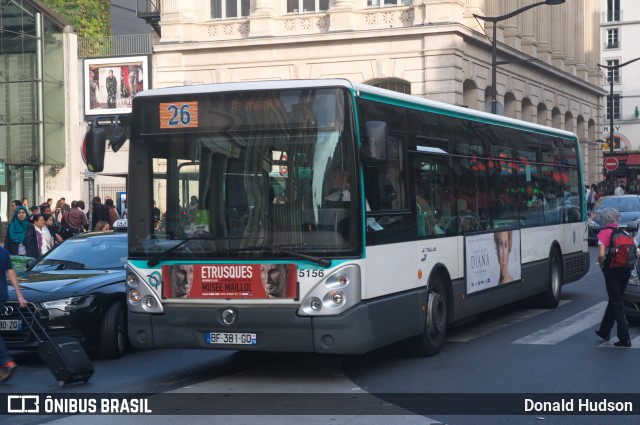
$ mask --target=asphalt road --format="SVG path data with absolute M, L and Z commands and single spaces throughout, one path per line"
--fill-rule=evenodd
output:
M 71 393 L 79 397 L 108 396 L 142 392 L 153 404 L 157 414 L 117 416 L 118 423 L 160 424 L 176 422 L 226 424 L 412 424 L 482 425 L 487 424 L 604 424 L 637 422 L 640 403 L 634 403 L 635 412 L 624 417 L 597 413 L 560 415 L 549 412 L 524 412 L 525 398 L 551 402 L 561 397 L 576 404 L 582 399 L 638 397 L 640 329 L 632 326 L 633 347 L 629 349 L 613 347 L 612 343 L 603 343 L 594 333 L 605 307 L 606 295 L 600 270 L 593 265 L 586 278 L 563 287 L 562 305 L 552 310 L 538 309 L 526 302 L 493 311 L 452 329 L 442 353 L 432 358 L 415 358 L 407 355 L 401 344 L 360 356 L 334 356 L 294 353 L 241 353 L 230 351 L 186 350 L 132 351 L 120 360 L 95 360 L 96 371 L 89 384 L 60 388 L 34 352 L 15 353 L 20 367 L 12 380 L 0 386 L 0 394 L 42 394 L 54 396 Z M 44 416 L 14 415 L 0 418 L 3 423 L 20 424 L 50 423 L 59 424 L 111 424 L 115 417 L 106 415 Z M 595 264 L 595 248 L 591 248 L 592 259 Z

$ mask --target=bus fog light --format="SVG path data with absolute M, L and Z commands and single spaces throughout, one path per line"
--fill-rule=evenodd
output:
M 144 305 L 145 303 L 146 307 L 151 308 L 155 307 L 156 303 L 156 302 L 153 297 L 149 296 L 146 296 L 144 300 Z
M 322 308 L 322 303 L 320 299 L 316 298 L 313 298 L 310 303 L 311 310 L 318 311 Z
M 141 301 L 142 297 L 139 291 L 134 289 L 129 291 L 129 298 L 132 302 L 136 303 Z
M 344 303 L 344 294 L 340 291 L 333 291 L 330 295 L 331 298 L 336 305 L 340 305 Z
M 349 280 L 347 276 L 343 275 L 342 274 L 339 278 L 339 282 L 341 286 L 345 286 L 349 284 Z
M 133 273 L 129 273 L 127 276 L 126 281 L 127 285 L 130 287 L 134 288 L 138 286 L 139 285 L 139 281 L 138 277 L 134 274 Z

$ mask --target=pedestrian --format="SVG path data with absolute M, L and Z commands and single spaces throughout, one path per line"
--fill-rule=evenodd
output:
M 13 268 L 9 251 L 0 246 L 0 311 L 4 311 L 6 302 L 8 301 L 8 278 L 15 291 L 20 308 L 27 308 L 27 303 L 21 291 L 15 270 Z M 17 366 L 10 354 L 1 335 L 0 338 L 0 383 L 9 379 Z
M 115 206 L 114 201 L 110 198 L 105 200 L 105 205 L 108 209 L 108 215 L 109 219 L 108 221 L 111 228 L 113 228 L 113 225 L 115 221 L 119 219 L 119 214 Z
M 93 232 L 100 232 L 107 231 L 111 230 L 111 229 L 108 222 L 104 221 L 99 221 L 93 229 Z
M 608 298 L 608 303 L 599 328 L 595 333 L 601 338 L 606 341 L 610 340 L 610 335 L 614 322 L 617 324 L 617 333 L 618 341 L 613 345 L 619 347 L 631 347 L 630 335 L 624 312 L 624 306 L 622 297 L 630 276 L 630 269 L 623 267 L 616 268 L 610 267 L 611 259 L 607 254 L 608 249 L 611 244 L 612 234 L 618 227 L 618 223 L 620 219 L 620 215 L 619 211 L 613 208 L 606 208 L 600 213 L 603 229 L 597 234 L 598 244 L 598 262 L 603 272 Z
M 43 216 L 45 225 L 51 237 L 50 249 L 63 242 L 63 238 L 59 235 L 60 227 L 55 225 L 55 219 L 52 214 L 44 213 Z
M 79 201 L 72 201 L 70 210 L 64 213 L 61 224 L 61 237 L 66 240 L 66 239 L 84 231 L 87 224 L 87 219 L 85 214 L 79 207 Z
M 22 205 L 22 201 L 18 200 L 15 200 L 11 202 L 10 207 L 11 210 L 9 216 L 8 223 L 10 223 L 15 213 L 16 208 L 21 205 Z
M 33 219 L 33 223 L 35 227 L 39 250 L 40 256 L 44 255 L 51 249 L 52 245 L 52 237 L 45 223 L 44 215 L 40 214 L 34 214 Z
M 40 213 L 44 216 L 45 224 L 50 233 L 52 237 L 52 246 L 57 244 L 63 242 L 63 238 L 59 235 L 61 226 L 57 219 L 52 213 L 51 207 L 48 203 L 42 205 L 40 209 Z M 48 224 L 50 220 L 52 224 Z
M 592 210 L 595 203 L 597 192 L 597 188 L 595 184 L 592 184 L 587 196 L 587 211 L 590 213 Z
M 614 195 L 618 196 L 626 194 L 625 193 L 623 186 L 623 183 L 621 183 L 615 188 L 614 193 Z
M 23 205 L 17 207 L 13 219 L 8 227 L 4 247 L 13 255 L 21 255 L 36 258 L 40 256 L 38 249 L 37 237 L 34 226 L 29 222 L 27 210 Z
M 29 206 L 30 217 L 29 215 L 29 220 L 33 225 L 33 217 L 34 215 L 39 213 L 40 209 L 38 206 L 32 206 L 30 208 Z
M 92 223 L 91 229 L 94 229 L 99 221 L 105 221 L 109 222 L 109 207 L 101 203 L 101 199 L 99 196 L 95 196 L 92 201 L 92 216 L 91 225 Z

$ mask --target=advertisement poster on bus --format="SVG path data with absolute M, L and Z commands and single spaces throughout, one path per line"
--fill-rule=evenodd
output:
M 506 230 L 497 232 L 465 237 L 467 295 L 469 294 L 521 279 L 521 257 L 520 230 Z
M 265 299 L 269 298 L 290 299 L 297 298 L 297 268 L 295 264 L 253 264 L 249 265 L 237 264 L 219 264 L 213 265 L 193 264 L 176 264 L 162 267 L 163 293 L 163 297 L 167 299 L 185 298 L 198 299 Z

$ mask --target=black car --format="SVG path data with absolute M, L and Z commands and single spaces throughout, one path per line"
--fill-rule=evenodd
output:
M 89 351 L 94 351 L 99 357 L 118 358 L 124 354 L 127 343 L 127 313 L 125 299 L 125 264 L 127 256 L 127 233 L 102 232 L 82 234 L 69 239 L 40 259 L 19 275 L 20 286 L 30 309 L 35 310 L 51 337 L 61 335 L 77 337 Z M 9 285 L 9 301 L 4 311 L 0 313 L 0 333 L 10 349 L 36 348 L 37 340 L 18 314 L 14 289 Z
M 617 196 L 609 196 L 600 198 L 596 203 L 590 216 L 587 221 L 588 229 L 588 241 L 590 245 L 597 245 L 597 235 L 601 229 L 600 214 L 605 208 L 614 208 L 620 212 L 620 224 L 625 225 L 630 222 L 636 221 L 640 220 L 640 195 L 621 195 Z

